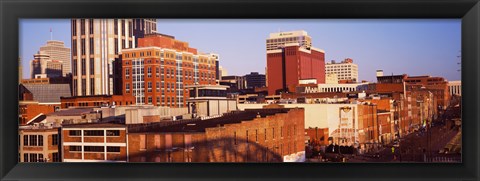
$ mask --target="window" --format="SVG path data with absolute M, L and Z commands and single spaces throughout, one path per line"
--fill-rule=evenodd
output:
M 44 162 L 43 155 L 44 154 L 38 154 L 38 161 L 40 162 Z
M 122 36 L 125 36 L 125 28 L 126 30 L 125 25 L 125 20 L 122 20 L 121 22 Z
M 149 67 L 147 69 L 147 77 L 150 77 L 148 78 L 152 77 L 152 69 L 153 68 Z
M 56 153 L 52 153 L 52 161 L 55 162 L 60 162 L 59 156 L 58 152 L 54 152 Z
M 108 146 L 107 148 L 107 152 L 112 152 L 119 153 L 120 151 L 120 147 L 116 146 Z
M 237 141 L 236 132 L 234 132 L 234 145 L 237 145 Z
M 265 132 L 264 139 L 266 142 L 267 138 L 267 129 L 264 129 L 264 134 Z
M 38 146 L 43 146 L 43 136 L 42 135 L 38 135 Z
M 30 162 L 37 162 L 38 160 L 38 155 L 36 154 L 31 153 L 30 156 Z
M 275 128 L 272 128 L 272 137 L 274 140 L 275 136 Z
M 83 37 L 81 40 L 81 55 L 85 55 L 85 48 L 86 50 L 85 44 L 85 40 Z
M 108 136 L 120 136 L 120 130 L 106 130 L 107 137 Z
M 156 82 L 156 91 L 159 92 L 160 92 L 160 82 Z
M 147 82 L 148 90 L 148 92 L 152 92 L 152 82 Z
M 248 130 L 246 130 L 246 142 L 249 143 Z
M 90 39 L 89 37 L 89 52 L 90 54 L 94 54 L 94 40 L 92 36 Z
M 23 145 L 26 146 L 30 145 L 29 144 L 29 142 L 28 135 L 24 135 L 24 141 Z
M 130 84 L 128 82 L 126 85 L 126 93 L 130 93 Z
M 84 132 L 84 136 L 104 136 L 104 131 L 102 130 L 85 130 Z
M 70 130 L 69 133 L 70 136 L 81 136 L 81 130 Z
M 73 40 L 72 41 L 72 52 L 73 56 L 77 56 L 77 40 L 75 39 Z
M 118 38 L 115 38 L 114 40 L 114 44 L 115 54 L 118 54 Z M 115 35 L 117 33 L 116 29 L 115 31 Z M 116 23 L 115 26 L 116 28 Z
M 258 142 L 258 129 L 256 129 L 255 132 L 255 141 Z
M 52 137 L 52 145 L 58 145 L 59 139 L 58 134 L 53 134 Z
M 94 59 L 92 58 L 89 59 L 90 69 L 90 75 L 94 75 L 95 74 L 94 71 Z
M 25 153 L 24 154 L 23 162 L 29 162 L 29 154 Z
M 81 19 L 81 35 L 85 35 L 85 19 Z
M 85 59 L 81 59 L 81 71 L 82 75 L 86 75 L 86 64 Z
M 37 146 L 37 135 L 30 135 L 29 140 L 30 138 L 30 145 L 28 146 Z
M 104 152 L 104 147 L 102 146 L 84 146 L 84 152 Z
M 72 20 L 72 30 L 73 36 L 76 36 L 77 35 L 76 28 L 76 23 L 77 25 L 76 21 L 77 22 L 76 20 Z

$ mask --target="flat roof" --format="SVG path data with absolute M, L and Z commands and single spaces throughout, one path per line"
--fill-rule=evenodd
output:
M 78 124 L 70 124 L 62 125 L 63 128 L 124 128 L 127 126 L 124 124 L 106 123 L 82 123 Z
M 162 132 L 205 132 L 206 128 L 212 128 L 225 125 L 226 124 L 233 124 L 240 123 L 243 121 L 250 121 L 254 119 L 260 114 L 260 117 L 264 117 L 281 113 L 286 113 L 292 108 L 279 108 L 277 109 L 245 109 L 245 111 L 240 111 L 225 115 L 221 117 L 205 120 L 201 120 L 186 122 L 179 124 L 170 125 L 157 127 L 157 126 L 152 127 L 138 128 L 138 126 L 136 130 L 129 130 L 130 133 Z

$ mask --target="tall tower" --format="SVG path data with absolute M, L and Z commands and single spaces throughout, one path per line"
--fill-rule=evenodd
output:
M 295 87 L 299 84 L 299 80 L 306 79 L 316 79 L 318 83 L 325 83 L 325 53 L 323 50 L 315 48 L 311 46 L 311 39 L 305 31 L 294 31 L 290 32 L 272 33 L 266 42 L 267 44 L 267 70 L 268 76 L 267 81 L 269 95 L 277 94 L 280 92 L 295 91 Z
M 67 74 L 71 73 L 71 52 L 70 48 L 66 47 L 65 48 L 64 42 L 55 40 L 48 40 L 45 46 L 40 47 L 40 51 L 45 52 L 45 54 L 49 55 L 51 60 L 53 60 L 58 61 L 62 63 L 62 76 L 66 76 Z
M 118 56 L 123 49 L 131 48 L 135 48 L 135 40 L 133 34 L 133 26 L 132 19 L 71 19 L 72 56 L 72 81 L 73 96 L 100 95 L 113 95 L 113 62 Z

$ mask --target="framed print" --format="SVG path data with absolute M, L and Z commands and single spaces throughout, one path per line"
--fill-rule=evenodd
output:
M 146 180 L 195 179 L 249 180 L 253 179 L 272 180 L 478 180 L 478 118 L 479 6 L 478 1 L 329 1 L 202 1 L 143 1 L 2 1 L 1 70 L 1 180 Z

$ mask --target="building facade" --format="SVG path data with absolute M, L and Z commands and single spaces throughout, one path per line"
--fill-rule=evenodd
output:
M 129 131 L 128 137 L 129 161 L 132 162 L 303 162 L 305 159 L 305 136 L 303 128 L 303 109 L 259 109 L 255 110 L 249 110 L 212 119 L 166 126 L 151 130 L 147 129 L 134 131 Z
M 77 124 L 65 125 L 61 128 L 62 152 L 62 161 L 65 162 L 127 162 L 127 138 L 125 125 L 104 123 L 86 123 L 84 124 Z
M 346 81 L 359 82 L 358 77 L 358 65 L 354 63 L 352 59 L 348 58 L 344 59 L 346 60 L 339 62 L 341 63 L 336 63 L 335 61 L 331 61 L 331 62 L 325 64 L 325 72 L 327 75 L 332 74 L 336 74 L 337 77 L 339 81 L 345 80 Z
M 197 53 L 197 50 L 188 46 L 188 43 L 176 40 L 171 36 L 159 34 L 152 34 L 139 39 L 139 48 L 127 49 L 123 50 L 121 59 L 122 63 L 123 95 L 131 95 L 135 96 L 137 105 L 142 105 L 146 104 L 162 106 L 177 107 L 185 107 L 189 94 L 185 87 L 188 85 L 212 85 L 216 84 L 216 80 L 215 75 L 216 71 L 215 64 L 218 56 L 213 56 L 210 54 Z
M 265 82 L 266 82 L 265 76 L 264 74 L 260 74 L 257 72 L 251 72 L 250 74 L 246 74 L 245 77 L 247 88 L 259 88 L 264 87 L 266 86 Z
M 31 73 L 31 77 L 32 79 L 37 78 L 58 77 L 62 77 L 63 63 L 57 60 L 52 60 L 50 56 L 43 51 L 39 51 L 38 53 L 34 55 L 34 59 L 30 63 Z
M 59 134 L 59 128 L 39 126 L 21 126 L 19 129 L 19 162 L 61 162 L 61 142 Z
M 65 77 L 67 74 L 71 73 L 71 52 L 70 48 L 66 47 L 65 46 L 64 42 L 56 40 L 48 40 L 45 46 L 40 47 L 40 51 L 46 52 L 44 53 L 48 55 L 49 55 L 51 60 L 59 61 L 62 65 L 62 69 L 61 76 Z
M 306 49 L 298 44 L 287 44 L 281 49 L 271 50 L 267 51 L 268 86 L 268 94 L 271 95 L 277 94 L 280 92 L 294 92 L 296 86 L 299 82 L 299 80 L 306 79 L 317 79 L 317 83 L 325 83 L 325 61 L 324 63 L 325 54 L 323 50 L 318 49 L 311 47 L 311 49 Z
M 462 95 L 462 90 L 461 81 L 459 80 L 457 81 L 450 81 L 448 82 L 448 86 L 449 92 L 451 96 L 455 95 L 460 96 Z
M 298 43 L 300 47 L 305 47 L 303 48 L 308 49 L 313 46 L 312 45 L 312 41 L 310 36 L 308 35 L 306 31 L 301 30 L 297 31 L 283 32 L 274 33 L 270 33 L 270 35 L 268 39 L 267 37 L 266 44 L 267 46 L 266 51 L 280 49 L 286 45 L 287 44 L 294 43 Z
M 73 80 L 72 84 L 73 90 L 73 96 L 102 95 L 113 95 L 113 61 L 117 58 L 123 49 L 135 47 L 135 40 L 133 34 L 133 19 L 71 19 L 72 59 L 72 68 Z
M 277 94 L 280 92 L 295 92 L 295 86 L 298 85 L 299 80 L 306 79 L 317 79 L 317 83 L 325 83 L 325 53 L 323 50 L 312 47 L 311 39 L 305 31 L 293 31 L 291 32 L 271 33 L 269 38 L 267 40 L 267 67 L 266 72 L 268 72 L 268 77 L 266 77 L 268 88 L 268 94 L 271 95 Z

